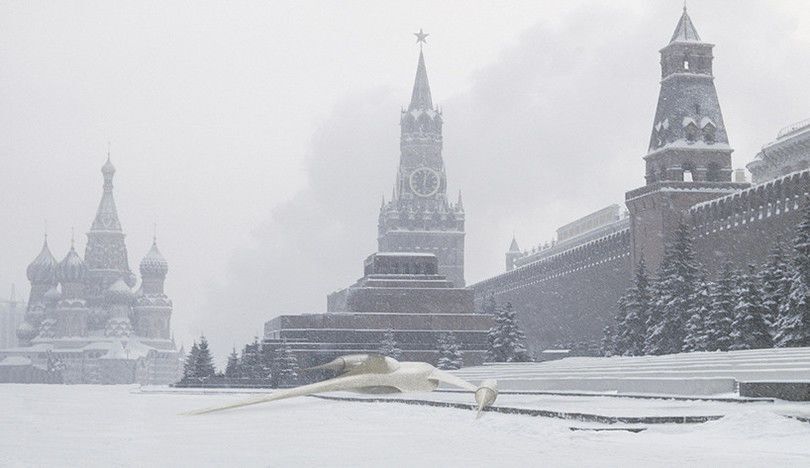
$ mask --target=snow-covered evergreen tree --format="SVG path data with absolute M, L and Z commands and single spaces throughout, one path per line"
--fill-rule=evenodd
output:
M 216 372 L 213 363 L 213 359 L 209 349 L 208 343 L 205 336 L 201 336 L 196 359 L 195 360 L 194 370 L 196 378 L 201 380 L 209 378 L 214 376 Z
M 810 199 L 805 199 L 802 211 L 802 220 L 797 227 L 796 235 L 793 242 L 793 272 L 788 297 L 781 307 L 775 340 L 779 347 L 791 347 L 810 346 L 810 285 Z
M 520 327 L 517 320 L 517 314 L 509 301 L 503 307 L 496 307 L 495 318 L 495 324 L 490 330 L 488 334 L 488 341 L 489 347 L 488 351 L 489 359 L 494 362 L 521 362 L 532 361 L 525 347 L 525 336 Z
M 616 323 L 616 337 L 617 345 L 614 351 L 618 354 L 629 356 L 636 356 L 644 353 L 644 345 L 647 329 L 647 320 L 650 313 L 651 299 L 650 282 L 645 262 L 642 256 L 637 266 L 634 275 L 634 283 L 620 301 L 619 306 L 621 320 Z
M 698 281 L 694 297 L 690 308 L 688 312 L 689 317 L 685 325 L 685 331 L 684 344 L 682 350 L 687 352 L 707 350 L 708 338 L 708 334 L 707 323 L 711 315 L 712 299 L 712 291 L 713 283 L 709 281 L 705 272 L 701 272 Z
M 683 348 L 685 333 L 685 326 L 695 295 L 698 270 L 693 249 L 690 228 L 686 223 L 681 222 L 674 234 L 673 240 L 667 245 L 661 267 L 661 271 L 656 287 L 657 297 L 653 308 L 657 310 L 655 320 L 648 320 L 648 333 L 645 343 L 645 351 L 650 354 L 666 354 L 680 352 Z
M 747 274 L 740 275 L 737 302 L 734 310 L 735 316 L 732 326 L 732 341 L 730 349 L 735 350 L 770 348 L 773 344 L 767 319 L 769 311 L 763 304 L 763 293 L 758 281 L 755 267 L 751 265 Z
M 759 277 L 762 287 L 762 298 L 763 306 L 769 310 L 766 319 L 769 323 L 772 336 L 776 336 L 781 307 L 786 301 L 789 294 L 792 277 L 792 269 L 785 253 L 785 248 L 782 239 L 777 237 L 769 254 L 767 262 L 763 267 Z
M 239 357 L 237 353 L 235 348 L 233 348 L 232 353 L 228 357 L 228 359 L 225 371 L 225 376 L 229 379 L 239 379 Z
M 242 352 L 242 356 L 239 360 L 239 374 L 241 378 L 256 381 L 265 379 L 269 377 L 268 373 L 266 372 L 264 363 L 262 358 L 260 345 L 257 338 L 254 338 L 254 342 L 245 346 Z
M 439 357 L 437 362 L 437 366 L 439 369 L 450 370 L 460 369 L 463 365 L 463 356 L 461 352 L 460 347 L 453 333 L 447 333 L 439 336 L 438 343 L 438 347 Z
M 731 336 L 736 304 L 737 275 L 732 263 L 724 263 L 712 294 L 711 312 L 706 324 L 706 351 L 728 351 L 732 343 Z
M 378 351 L 381 355 L 390 357 L 394 359 L 399 359 L 402 352 L 397 343 L 395 337 L 393 330 L 389 328 L 384 332 Z
M 611 325 L 606 325 L 603 329 L 602 336 L 599 347 L 599 351 L 602 356 L 609 357 L 617 354 L 617 341 L 616 324 Z M 620 314 L 624 309 L 624 301 L 620 297 L 619 308 Z
M 197 379 L 196 365 L 199 353 L 199 347 L 196 341 L 194 341 L 190 351 L 186 356 L 183 373 L 183 381 L 193 380 Z
M 277 348 L 276 353 L 277 354 L 276 363 L 277 374 L 276 385 L 284 387 L 287 387 L 296 385 L 298 381 L 299 369 L 298 361 L 290 346 L 285 342 L 281 347 Z

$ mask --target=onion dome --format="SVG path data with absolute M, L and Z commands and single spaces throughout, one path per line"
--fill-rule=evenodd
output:
M 57 266 L 57 262 L 49 249 L 46 237 L 41 251 L 37 257 L 31 262 L 27 268 L 27 277 L 32 283 L 47 284 L 51 284 L 55 282 L 55 271 Z
M 27 321 L 23 321 L 16 330 L 16 334 L 20 341 L 26 343 L 35 338 L 37 334 L 37 330 Z
M 81 283 L 85 279 L 87 272 L 87 268 L 85 263 L 77 253 L 72 244 L 70 250 L 66 256 L 58 265 L 56 271 L 56 277 L 59 282 L 64 283 Z
M 58 289 L 53 285 L 43 296 L 43 300 L 48 304 L 52 304 L 57 302 L 62 296 Z
M 128 304 L 135 298 L 134 294 L 128 285 L 123 280 L 119 279 L 109 287 L 104 293 L 104 297 L 107 302 L 111 304 Z
M 165 276 L 168 271 L 168 263 L 159 250 L 154 240 L 152 246 L 140 263 L 140 272 L 142 276 Z

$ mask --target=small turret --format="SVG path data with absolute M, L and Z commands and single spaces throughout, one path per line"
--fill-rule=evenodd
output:
M 164 284 L 168 269 L 168 263 L 157 247 L 156 238 L 153 238 L 152 246 L 140 263 L 140 270 L 142 278 L 142 286 L 133 310 L 134 321 L 133 325 L 138 336 L 166 339 L 170 339 L 170 323 L 172 308 L 172 301 L 164 294 Z
M 521 251 L 514 235 L 509 248 L 505 255 L 506 265 L 506 271 L 512 271 L 515 267 L 515 261 L 523 255 Z
M 156 239 L 153 240 L 152 246 L 140 263 L 140 271 L 142 278 L 142 292 L 145 294 L 163 294 L 164 281 L 168 271 L 168 263 L 159 250 L 156 243 Z

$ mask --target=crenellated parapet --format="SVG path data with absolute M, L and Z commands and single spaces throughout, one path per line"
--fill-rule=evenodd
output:
M 719 198 L 695 205 L 688 211 L 688 219 L 693 228 L 695 247 L 701 261 L 710 271 L 715 271 L 723 262 L 730 261 L 742 268 L 750 264 L 757 265 L 764 262 L 776 239 L 788 240 L 792 238 L 800 219 L 800 210 L 810 191 L 810 169 L 787 175 Z

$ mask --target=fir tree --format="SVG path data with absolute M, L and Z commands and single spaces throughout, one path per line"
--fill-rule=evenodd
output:
M 213 359 L 210 352 L 207 340 L 205 336 L 201 336 L 197 355 L 194 366 L 196 379 L 203 380 L 214 376 L 216 372 L 213 363 Z
M 299 367 L 296 355 L 293 352 L 290 346 L 286 342 L 276 350 L 277 386 L 292 386 L 296 384 L 298 380 Z
M 730 349 L 736 350 L 769 348 L 773 346 L 768 323 L 766 318 L 769 312 L 763 303 L 762 298 L 763 294 L 757 279 L 755 267 L 751 265 L 748 273 L 740 276 L 740 286 L 738 290 L 738 300 L 734 310 L 735 316 L 732 326 L 732 342 Z
M 400 348 L 398 347 L 393 330 L 389 328 L 384 332 L 380 346 L 378 350 L 379 354 L 395 359 L 399 359 L 402 352 Z
M 229 379 L 239 379 L 239 357 L 237 353 L 235 348 L 233 348 L 232 353 L 228 357 L 228 359 L 225 371 L 225 376 Z
M 256 381 L 266 379 L 268 376 L 265 371 L 265 367 L 262 361 L 260 345 L 257 338 L 254 338 L 254 342 L 245 346 L 242 352 L 242 355 L 239 361 L 239 373 L 241 378 Z
M 438 348 L 439 356 L 437 366 L 439 369 L 450 370 L 460 369 L 463 365 L 463 356 L 460 350 L 460 346 L 452 333 L 439 335 L 438 344 Z
M 501 307 L 496 307 L 495 324 L 490 330 L 488 334 L 488 342 L 489 346 L 488 353 L 490 360 L 497 362 L 525 362 L 531 360 L 525 346 L 525 336 L 519 326 L 517 319 L 517 315 L 510 302 L 507 302 L 505 306 Z
M 695 262 L 689 225 L 681 221 L 676 231 L 672 242 L 667 245 L 661 267 L 661 273 L 658 280 L 657 289 L 658 297 L 654 307 L 660 317 L 657 322 L 648 322 L 648 335 L 645 342 L 645 350 L 651 354 L 662 354 L 677 353 L 682 350 L 685 336 L 685 326 L 695 295 L 698 270 Z
M 708 333 L 707 322 L 710 316 L 712 307 L 712 288 L 713 284 L 709 281 L 705 272 L 702 272 L 699 278 L 697 286 L 691 307 L 688 312 L 689 317 L 686 322 L 685 329 L 684 345 L 682 350 L 687 352 L 698 351 L 706 351 L 708 342 Z
M 599 347 L 599 352 L 602 356 L 609 357 L 617 354 L 616 338 L 617 338 L 615 326 L 607 325 L 603 328 L 602 338 Z M 620 299 L 619 311 L 624 310 L 623 301 Z
M 766 318 L 770 326 L 772 336 L 776 336 L 781 307 L 786 301 L 789 294 L 792 277 L 791 271 L 791 267 L 785 256 L 784 246 L 781 238 L 777 237 L 773 246 L 769 254 L 767 262 L 763 267 L 760 276 L 760 281 L 762 285 L 762 298 L 763 306 L 767 308 L 768 312 Z
M 616 334 L 618 345 L 616 350 L 617 354 L 629 356 L 636 356 L 644 353 L 644 343 L 647 330 L 646 322 L 650 313 L 651 299 L 650 283 L 643 255 L 636 268 L 633 285 L 622 298 L 619 306 L 621 322 L 617 324 Z
M 199 347 L 196 341 L 194 341 L 190 351 L 186 356 L 183 373 L 183 381 L 193 380 L 197 379 L 196 365 L 199 353 Z
M 725 263 L 722 268 L 711 298 L 711 311 L 706 324 L 706 351 L 728 351 L 732 343 L 731 336 L 736 304 L 737 275 L 731 263 Z
M 775 339 L 779 347 L 793 347 L 810 346 L 810 285 L 810 198 L 804 200 L 802 212 L 802 220 L 797 227 L 796 235 L 793 242 L 793 271 L 790 288 L 787 299 L 782 305 Z

